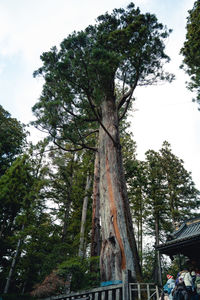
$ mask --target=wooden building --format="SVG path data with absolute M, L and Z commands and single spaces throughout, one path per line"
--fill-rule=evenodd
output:
M 200 217 L 198 218 L 192 219 L 185 222 L 178 227 L 173 233 L 169 235 L 165 243 L 161 244 L 156 247 L 160 254 L 164 254 L 167 255 L 173 260 L 174 256 L 178 255 L 182 255 L 189 259 L 190 263 L 194 266 L 200 270 Z

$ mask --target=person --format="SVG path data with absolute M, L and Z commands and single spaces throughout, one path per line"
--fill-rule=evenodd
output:
M 195 288 L 195 284 L 196 276 L 196 272 L 194 270 L 191 272 L 192 282 L 192 289 L 194 292 Z
M 172 300 L 172 292 L 175 286 L 175 281 L 172 275 L 168 274 L 167 275 L 167 281 L 163 288 L 165 294 L 166 293 L 167 293 L 170 300 Z
M 200 273 L 196 273 L 195 287 L 197 295 L 196 298 L 197 299 L 199 300 L 200 298 Z
M 160 300 L 169 300 L 169 297 L 167 292 L 166 294 L 163 290 L 159 299 Z
M 180 278 L 184 279 L 183 280 L 185 285 L 188 292 L 189 299 L 191 299 L 192 295 L 192 278 L 190 274 L 190 273 L 186 267 L 182 272 L 181 271 Z
M 179 277 L 179 279 L 176 286 L 173 291 L 172 294 L 173 294 L 173 298 L 171 299 L 176 300 L 189 300 L 189 298 L 187 290 L 185 284 L 183 280 L 183 278 Z
M 199 298 L 198 294 L 197 293 L 195 285 L 196 277 L 196 272 L 194 270 L 191 272 L 192 282 L 192 289 L 191 300 L 198 300 Z
M 179 278 L 181 274 L 181 272 L 178 272 L 175 282 L 175 285 L 176 287 L 179 282 Z

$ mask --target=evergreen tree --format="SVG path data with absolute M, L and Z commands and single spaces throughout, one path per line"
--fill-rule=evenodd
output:
M 138 161 L 134 154 L 132 159 L 127 160 L 125 167 L 128 185 L 129 197 L 131 204 L 132 213 L 136 222 L 136 230 L 138 238 L 138 243 L 141 255 L 143 252 L 142 241 L 148 236 L 151 242 L 151 247 L 165 240 L 167 235 L 175 230 L 175 224 L 197 215 L 197 210 L 199 207 L 199 192 L 196 188 L 190 173 L 184 168 L 184 162 L 173 154 L 169 143 L 165 141 L 158 152 L 151 150 L 147 151 L 145 161 Z M 153 258 L 151 265 L 151 277 L 153 276 L 155 280 L 161 281 L 158 276 L 158 271 L 160 260 L 157 253 L 152 248 L 150 251 Z M 144 263 L 143 266 L 145 269 L 146 263 L 146 253 L 140 257 Z M 129 145 L 128 149 L 132 148 Z
M 28 229 L 33 228 L 33 220 L 38 217 L 44 208 L 41 190 L 45 184 L 44 175 L 45 166 L 41 164 L 41 156 L 33 159 L 30 154 L 25 154 L 21 157 L 18 157 L 16 160 L 0 179 L 0 187 L 1 215 L 0 221 L 1 223 L 1 259 L 0 264 L 2 272 L 1 273 L 1 290 L 3 290 L 7 293 L 10 286 L 14 292 L 17 285 L 18 276 L 17 271 L 17 266 L 21 258 L 24 254 L 24 244 L 28 235 L 32 235 Z
M 147 227 L 151 230 L 151 234 L 154 238 L 155 245 L 159 245 L 161 233 L 163 225 L 166 221 L 166 215 L 167 217 L 166 211 L 167 203 L 166 205 L 164 182 L 164 174 L 161 165 L 161 158 L 160 154 L 152 150 L 146 151 L 147 167 L 147 178 L 146 199 L 146 203 L 148 213 L 147 218 Z M 160 285 L 162 285 L 161 274 L 161 269 L 159 253 L 158 251 L 155 251 L 154 255 L 153 276 L 154 280 Z
M 162 146 L 159 152 L 162 158 L 162 168 L 165 175 L 165 197 L 167 201 L 169 210 L 168 214 L 170 217 L 170 227 L 168 223 L 166 230 L 172 231 L 176 228 L 176 223 L 182 222 L 189 218 L 197 216 L 197 209 L 199 208 L 200 204 L 199 192 L 195 186 L 195 184 L 192 179 L 191 173 L 185 169 L 183 160 L 179 158 L 173 154 L 169 143 L 165 141 Z
M 61 241 L 63 250 L 61 251 L 62 260 L 67 257 L 67 253 L 69 254 L 65 249 L 65 244 L 68 248 L 70 247 L 66 245 L 70 245 L 71 251 L 70 255 L 78 255 L 78 251 L 80 239 L 81 217 L 83 204 L 85 196 L 87 196 L 89 201 L 86 215 L 87 215 L 85 227 L 84 244 L 84 250 L 89 242 L 89 231 L 91 227 L 91 210 L 88 209 L 91 208 L 91 186 L 86 190 L 87 180 L 87 176 L 91 177 L 91 168 L 93 168 L 93 153 L 87 153 L 83 151 L 77 154 L 65 152 L 59 150 L 57 151 L 52 151 L 50 155 L 51 163 L 54 167 L 49 170 L 49 188 L 45 197 L 53 203 L 52 213 L 60 223 L 62 227 L 62 232 Z M 77 252 L 73 250 L 77 248 Z
M 127 168 L 125 168 L 126 172 L 127 181 L 128 187 L 128 192 L 131 209 L 134 223 L 136 230 L 137 241 L 138 249 L 140 257 L 141 265 L 143 260 L 143 242 L 145 229 L 144 227 L 146 218 L 148 214 L 148 210 L 146 206 L 146 192 L 145 192 L 147 185 L 146 168 L 146 163 L 142 161 L 136 160 L 136 158 L 128 162 Z
M 26 135 L 24 128 L 24 125 L 22 124 L 14 118 L 12 118 L 10 114 L 0 105 L 0 176 L 3 175 L 6 170 L 16 158 L 16 156 L 22 152 L 23 147 L 25 143 L 25 139 Z
M 61 43 L 59 52 L 55 46 L 41 56 L 44 65 L 34 73 L 35 76 L 42 75 L 45 81 L 39 102 L 34 105 L 33 110 L 37 119 L 34 123 L 48 133 L 53 141 L 64 150 L 76 151 L 84 148 L 97 151 L 94 146 L 98 145 L 100 169 L 99 183 L 102 231 L 101 272 L 102 281 L 122 279 L 122 271 L 129 269 L 133 272 L 133 276 L 140 275 L 140 271 L 127 194 L 122 162 L 119 134 L 119 123 L 126 113 L 132 100 L 133 93 L 137 85 L 150 85 L 163 80 L 171 81 L 174 77 L 163 71 L 163 63 L 169 61 L 169 57 L 164 52 L 164 41 L 170 33 L 162 24 L 158 23 L 156 17 L 148 13 L 143 15 L 132 3 L 125 9 L 115 9 L 111 14 L 107 13 L 97 18 L 97 23 L 79 32 L 75 32 L 70 35 Z M 119 82 L 121 87 L 121 96 L 116 95 L 116 86 Z M 70 150 L 66 143 L 72 143 Z M 121 211 L 121 214 L 117 216 L 117 211 Z M 88 136 L 94 137 L 88 141 Z M 99 130 L 98 141 L 96 134 Z
M 146 178 L 146 170 L 145 163 L 137 159 L 136 152 L 136 144 L 134 140 L 133 141 L 133 136 L 130 132 L 130 124 L 126 119 L 120 124 L 121 141 L 123 157 L 123 161 L 124 165 L 126 182 L 127 182 L 128 195 L 132 216 L 134 226 L 135 224 L 136 240 L 140 258 L 140 262 L 142 265 L 142 254 L 143 232 L 143 220 L 145 217 L 145 204 L 144 193 Z
M 187 32 L 186 35 L 186 39 L 182 48 L 180 52 L 183 56 L 183 63 L 181 66 L 189 76 L 190 77 L 190 81 L 187 86 L 191 91 L 195 91 L 197 95 L 196 97 L 196 101 L 200 104 L 200 38 L 199 40 L 200 32 L 200 4 L 199 0 L 196 0 L 193 7 L 190 11 L 189 9 L 189 14 L 187 18 L 187 24 L 186 28 Z

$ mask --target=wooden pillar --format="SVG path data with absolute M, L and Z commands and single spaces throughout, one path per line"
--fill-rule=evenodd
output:
M 123 284 L 122 288 L 123 290 L 122 292 L 123 296 L 123 300 L 130 300 L 129 293 L 129 284 L 128 275 L 128 271 L 126 270 L 125 269 L 122 273 L 122 280 Z

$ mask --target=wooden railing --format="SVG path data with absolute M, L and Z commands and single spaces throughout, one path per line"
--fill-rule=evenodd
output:
M 91 290 L 78 292 L 76 293 L 72 293 L 64 295 L 52 296 L 48 298 L 42 299 L 40 300 L 77 300 L 75 299 L 84 300 L 159 300 L 159 291 L 158 286 L 152 283 L 129 283 L 128 288 L 128 293 L 125 293 L 126 286 L 122 284 L 106 286 L 97 288 Z
M 129 292 L 130 300 L 159 300 L 159 290 L 158 286 L 153 283 L 129 283 Z
M 96 288 L 91 290 L 78 292 L 76 293 L 72 293 L 65 295 L 52 296 L 48 298 L 42 299 L 40 300 L 72 300 L 76 299 L 83 300 L 122 300 L 123 298 L 122 284 L 117 284 L 119 285 L 112 285 L 104 287 Z

